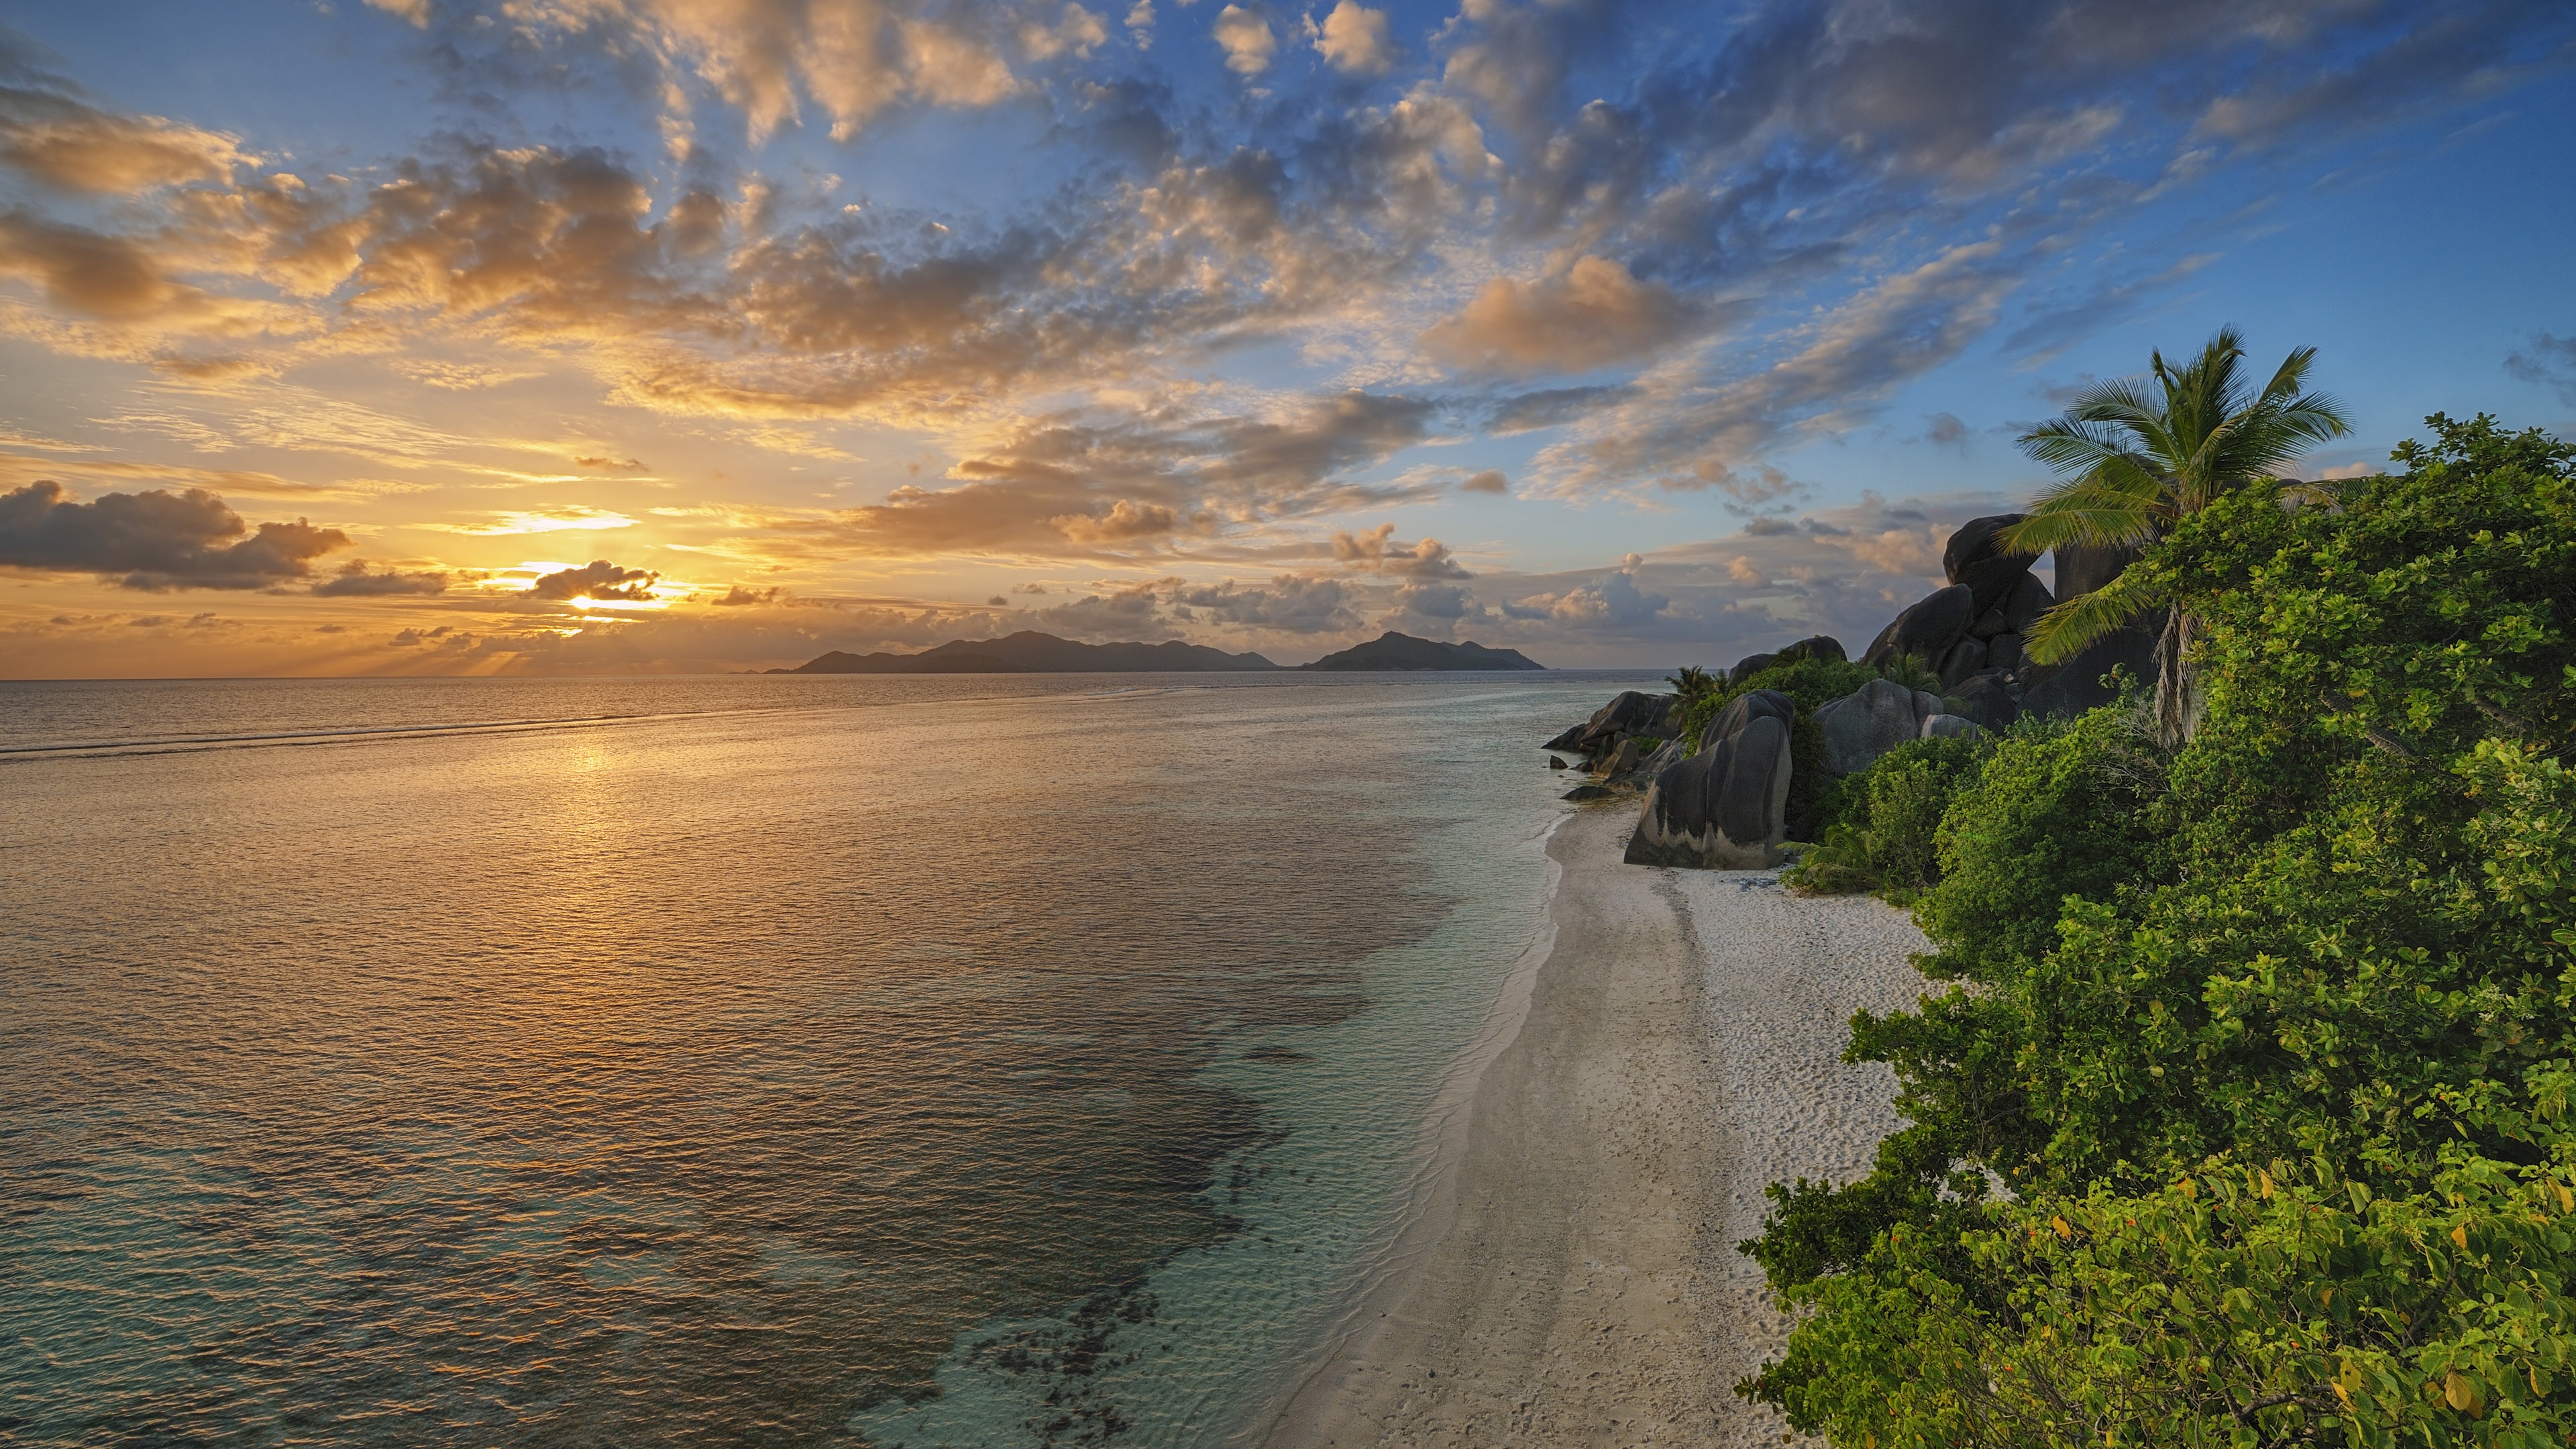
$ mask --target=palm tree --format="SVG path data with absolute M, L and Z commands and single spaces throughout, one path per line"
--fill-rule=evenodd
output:
M 2187 365 L 2177 368 L 2154 352 L 2150 378 L 2099 382 L 2078 395 L 2066 413 L 2021 437 L 2023 451 L 2063 475 L 1998 542 L 2016 553 L 2037 554 L 2062 545 L 2142 547 L 2163 537 L 2176 522 L 2239 486 L 2266 477 L 2316 444 L 2351 432 L 2347 416 L 2334 398 L 2303 389 L 2315 348 L 2294 349 L 2260 391 L 2249 395 L 2241 333 L 2227 326 Z M 2158 650 L 2159 678 L 2155 703 L 2158 731 L 2169 747 L 2187 734 L 2197 693 L 2188 662 L 2194 627 L 2184 600 L 2151 598 L 2124 577 L 2092 593 L 2062 602 L 2042 616 L 2025 647 L 2040 664 L 2062 661 L 2161 602 L 2167 610 Z

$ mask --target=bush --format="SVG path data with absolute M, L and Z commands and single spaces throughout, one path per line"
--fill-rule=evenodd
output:
M 1802 894 L 1832 894 L 1863 890 L 1878 891 L 1901 905 L 1938 879 L 1937 837 L 1945 813 L 1957 792 L 1973 782 L 1991 745 L 1983 737 L 1918 739 L 1899 744 L 1859 775 L 1838 783 L 1842 818 L 1825 826 L 1824 839 L 1784 876 L 1784 881 Z
M 2135 566 L 2142 581 L 2197 620 L 2205 713 L 2178 753 L 2159 752 L 2128 703 L 2063 726 L 2015 726 L 1950 799 L 1934 841 L 1938 873 L 1914 907 L 1935 947 L 1926 970 L 1958 983 L 1913 1011 L 1856 1017 L 1849 1057 L 1894 1065 L 1907 1121 L 1859 1183 L 1783 1185 L 1753 1255 L 1800 1319 L 1783 1356 L 1739 1388 L 1841 1445 L 2565 1443 L 2576 1428 L 2576 1315 L 2565 1289 L 2576 1204 L 2576 646 L 2563 615 L 2576 601 L 2576 447 L 2436 415 L 2434 442 L 2398 450 L 2405 472 L 2342 484 L 2334 507 L 2288 509 L 2270 485 L 2243 488 L 2184 519 Z M 1871 782 L 1856 801 L 1851 841 L 1918 819 L 1922 808 Z
M 1801 716 L 1832 700 L 1854 692 L 1879 673 L 1861 664 L 1808 658 L 1770 666 L 1731 686 L 1719 678 L 1713 679 L 1701 694 L 1684 694 L 1680 733 L 1697 750 L 1703 729 L 1737 698 L 1756 689 L 1772 689 L 1791 697 Z
M 1928 874 L 1916 919 L 1939 946 L 1924 968 L 1931 976 L 2000 984 L 2031 968 L 2055 946 L 2061 903 L 2070 896 L 2106 902 L 2159 876 L 2154 831 L 2145 810 L 2163 795 L 2168 759 L 2157 750 L 2145 701 L 2132 692 L 2120 706 L 2098 710 L 2073 723 L 2033 718 L 2016 722 L 1974 777 L 1965 780 L 1939 825 L 1937 872 Z

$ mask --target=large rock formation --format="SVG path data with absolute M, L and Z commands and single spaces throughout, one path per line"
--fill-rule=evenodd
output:
M 1719 869 L 1759 869 L 1780 864 L 1786 836 L 1785 811 L 1792 771 L 1789 725 L 1775 713 L 1755 713 L 1738 733 L 1724 737 L 1658 775 L 1646 794 L 1639 823 L 1623 857 L 1630 864 Z
M 1974 590 L 1960 583 L 1937 591 L 1904 610 L 1883 630 L 1864 655 L 1864 662 L 1879 668 L 1901 656 L 1911 655 L 1935 664 L 1969 633 L 1969 627 L 1976 618 Z
M 1732 701 L 1703 729 L 1702 746 L 1740 734 L 1754 719 L 1766 717 L 1777 719 L 1784 727 L 1793 726 L 1796 715 L 1796 705 L 1789 695 L 1775 690 L 1761 689 L 1748 692 Z
M 1944 575 L 1951 584 L 1969 587 L 1975 599 L 1973 617 L 2004 605 L 2037 556 L 2008 553 L 2002 548 L 1999 535 L 2025 518 L 2022 514 L 2008 514 L 1972 519 L 1955 531 L 1944 548 Z
M 1857 693 L 1824 704 L 1814 714 L 1823 736 L 1825 770 L 1833 776 L 1857 774 L 1898 744 L 1920 737 L 1923 720 L 1944 712 L 1940 698 L 1882 678 L 1864 685 Z
M 2125 546 L 2065 545 L 2055 550 L 2056 594 L 2059 599 L 2070 599 L 2095 591 L 2115 578 L 2141 555 L 2137 548 Z
M 1796 642 L 1774 652 L 1755 654 L 1740 660 L 1726 672 L 1729 684 L 1739 684 L 1754 674 L 1769 667 L 1811 659 L 1840 662 L 1847 658 L 1843 645 L 1832 635 L 1816 635 Z
M 2152 685 L 2158 676 L 2156 635 L 2147 629 L 2133 627 L 2112 631 L 2070 659 L 2030 672 L 2020 703 L 2020 712 L 2040 716 L 2071 717 L 2116 700 L 2117 694 L 2099 681 L 2116 666 L 2124 667 L 2143 685 Z
M 1990 730 L 2001 732 L 2021 714 L 2022 706 L 2008 668 L 1994 668 L 1964 680 L 1943 701 L 1952 713 L 1963 716 Z
M 1650 736 L 1663 741 L 1678 733 L 1679 696 L 1625 690 L 1595 714 L 1571 743 L 1547 747 L 1576 749 L 1589 756 L 1600 758 L 1613 755 L 1622 741 L 1633 737 Z
M 2056 601 L 2048 588 L 2026 572 L 2015 585 L 2004 602 L 1983 612 L 1971 626 L 1969 632 L 1972 637 L 1989 639 L 2006 633 L 2025 634 Z

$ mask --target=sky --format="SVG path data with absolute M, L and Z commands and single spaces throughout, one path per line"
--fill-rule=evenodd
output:
M 1299 663 L 1386 630 L 1514 647 L 1557 667 L 1717 664 L 1820 631 L 1856 646 L 1940 580 L 1940 545 L 1961 520 L 2014 507 L 2047 481 L 2014 442 L 2077 389 L 2240 326 L 2259 373 L 2302 345 L 2356 426 L 2301 475 L 2368 472 L 2436 410 L 2576 435 L 2576 11 L 2562 0 L 1749 0 L 1389 0 L 345 0 L 0 4 L 0 678 L 710 672 L 1033 629 L 1092 641 L 1179 638 Z

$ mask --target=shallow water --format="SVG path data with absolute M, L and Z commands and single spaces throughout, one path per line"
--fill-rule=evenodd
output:
M 1622 686 L 1615 676 L 1136 676 L 0 685 L 0 1437 L 24 1443 L 1214 1445 L 1249 1437 L 1378 1261 L 1422 1163 L 1424 1110 L 1542 924 L 1546 832 L 1562 785 L 1532 747 Z

